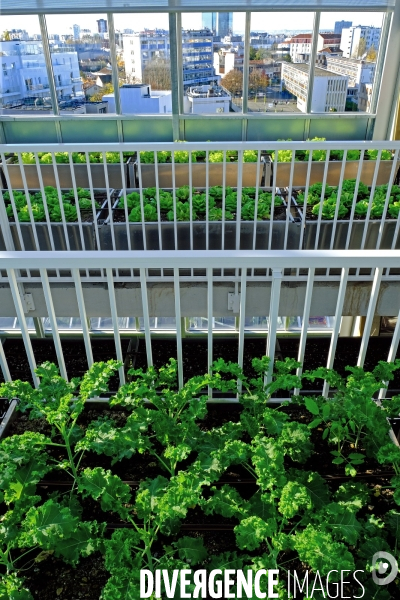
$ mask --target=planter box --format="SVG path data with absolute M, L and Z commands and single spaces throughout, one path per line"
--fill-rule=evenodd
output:
M 172 164 L 168 163 L 161 163 L 157 165 L 158 171 L 158 183 L 160 188 L 173 188 L 172 169 Z M 205 188 L 207 184 L 206 173 L 206 163 L 192 163 L 192 186 Z M 257 163 L 243 163 L 242 187 L 257 186 Z M 208 163 L 208 182 L 209 186 L 223 185 L 223 163 Z M 141 171 L 142 187 L 156 187 L 156 181 L 155 164 L 140 164 Z M 175 187 L 180 187 L 184 185 L 189 185 L 189 163 L 175 163 Z M 226 162 L 226 178 L 225 185 L 232 187 L 237 187 L 238 175 L 238 163 Z M 261 162 L 259 169 L 258 185 L 262 185 L 263 180 L 269 185 L 271 171 L 269 163 Z M 130 186 L 134 180 L 134 170 L 136 170 L 136 186 L 139 187 L 139 166 L 137 162 L 129 165 L 130 173 Z
M 121 168 L 120 162 L 116 164 L 107 164 L 108 180 L 108 188 L 120 189 L 129 185 L 128 176 L 128 166 L 126 162 L 123 166 L 125 183 L 122 181 Z M 94 188 L 107 188 L 106 183 L 103 163 L 90 163 L 90 169 L 92 180 L 92 184 Z M 87 165 L 85 164 L 74 163 L 74 170 L 76 185 L 77 187 L 90 188 Z M 70 164 L 57 164 L 57 170 L 60 186 L 62 188 L 73 188 Z M 24 189 L 23 178 L 22 180 L 20 164 L 8 164 L 8 172 L 12 188 L 15 189 Z M 28 188 L 40 189 L 40 184 L 36 165 L 32 164 L 23 165 Z M 53 165 L 41 164 L 40 167 L 44 186 L 50 186 L 57 187 Z M 7 187 L 4 173 L 2 173 L 2 183 L 3 189 Z
M 345 249 L 348 234 L 350 226 L 350 220 L 346 219 L 337 219 L 332 249 L 337 250 Z M 348 250 L 357 250 L 361 249 L 361 244 L 364 233 L 365 220 L 356 220 L 352 221 Z M 330 249 L 331 239 L 334 221 L 321 219 L 319 228 L 318 249 L 326 250 Z M 378 249 L 391 249 L 396 228 L 397 223 L 397 219 L 385 219 L 383 226 L 383 230 L 380 245 Z M 381 225 L 381 219 L 373 220 L 369 220 L 364 245 L 364 249 L 369 250 L 375 250 Z M 318 220 L 311 220 L 306 218 L 302 249 L 314 249 L 318 226 Z M 398 233 L 394 249 L 400 249 L 400 236 Z M 298 211 L 301 219 L 303 214 L 301 206 L 295 205 Z M 296 204 L 294 199 L 292 203 Z
M 19 222 L 23 244 L 26 251 L 37 251 L 34 234 L 34 225 L 35 227 L 40 251 L 52 251 L 51 242 L 48 223 L 44 222 L 35 222 L 35 224 L 28 222 Z M 70 250 L 96 250 L 96 239 L 93 221 L 87 222 L 82 221 L 82 235 L 84 243 L 84 249 L 82 243 L 79 222 L 66 222 L 66 229 Z M 56 251 L 64 251 L 68 250 L 63 222 L 51 222 L 50 226 Z M 12 220 L 9 224 L 15 249 L 21 252 L 23 248 L 16 223 Z M 107 199 L 94 217 L 97 221 L 106 219 L 108 215 Z M 3 237 L 0 230 L 0 251 L 6 250 Z M 95 192 L 106 193 L 106 190 L 93 190 Z M 111 196 L 112 202 L 115 192 L 111 189 Z M 81 211 L 81 217 L 83 219 L 86 211 Z
M 177 235 L 177 248 L 175 248 L 174 221 L 148 222 L 143 223 L 137 222 L 114 222 L 111 226 L 109 217 L 99 231 L 101 250 L 113 250 L 111 227 L 114 228 L 116 250 L 128 250 L 128 234 L 130 238 L 132 250 L 144 250 L 144 236 L 146 237 L 146 250 L 191 250 L 191 223 L 184 221 L 178 221 L 176 225 Z M 232 250 L 236 249 L 236 221 L 225 221 L 223 229 L 223 221 L 208 221 L 208 249 L 213 250 Z M 240 221 L 240 250 L 253 250 L 254 225 L 256 227 L 256 250 L 268 249 L 270 225 L 270 221 Z M 192 221 L 193 250 L 202 250 L 207 248 L 207 221 Z M 300 237 L 300 223 L 295 221 L 297 214 L 292 207 L 288 225 L 287 249 L 298 249 Z M 272 227 L 271 249 L 276 250 L 284 248 L 284 243 L 286 220 L 280 220 L 274 219 Z M 113 207 L 114 211 L 118 210 L 122 213 L 123 209 L 116 209 L 119 199 Z M 128 193 L 137 190 L 127 190 Z M 162 245 L 160 249 L 160 236 Z
M 305 187 L 307 178 L 308 162 L 295 162 L 294 165 L 292 185 L 296 187 Z M 277 163 L 276 184 L 277 187 L 288 187 L 290 182 L 290 175 L 291 163 Z M 342 166 L 342 161 L 329 161 L 326 184 L 336 186 L 339 184 Z M 388 184 L 393 163 L 393 161 L 388 160 L 382 160 L 380 163 L 376 185 Z M 373 180 L 376 165 L 376 161 L 370 160 L 364 160 L 360 180 L 367 185 L 371 185 Z M 309 185 L 323 181 L 325 165 L 325 162 L 312 162 L 311 167 Z M 356 179 L 359 166 L 359 160 L 346 161 L 344 172 L 344 179 Z M 271 169 L 273 173 L 274 164 L 271 160 Z M 397 165 L 397 171 L 400 165 L 400 160 Z

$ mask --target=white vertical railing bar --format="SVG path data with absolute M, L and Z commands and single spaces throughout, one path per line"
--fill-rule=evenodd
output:
M 20 243 L 22 251 L 24 251 L 25 247 L 23 239 L 20 225 L 19 221 L 12 187 L 7 164 L 5 157 L 5 154 L 2 152 L 0 155 L 6 181 L 10 198 L 11 203 L 14 217 L 15 224 L 18 232 L 18 236 Z
M 359 186 L 362 170 L 364 158 L 364 150 L 362 150 L 360 156 L 356 179 L 351 211 L 348 227 L 345 249 L 348 249 L 350 243 L 354 218 L 355 206 L 357 202 L 357 198 Z
M 299 245 L 299 249 L 302 249 L 303 245 L 303 241 L 306 224 L 306 215 L 308 195 L 310 180 L 312 164 L 312 157 L 314 153 L 310 152 L 309 157 L 307 168 L 306 183 L 304 194 L 304 201 L 302 215 L 302 221 L 301 225 Z M 299 268 L 297 271 L 297 277 L 299 274 Z
M 118 317 L 115 293 L 114 284 L 113 271 L 111 268 L 107 268 L 106 271 L 110 305 L 113 328 L 117 359 L 123 363 L 123 356 L 122 352 L 121 341 L 118 322 Z M 122 363 L 122 365 L 119 369 L 120 384 L 124 386 L 125 380 L 124 367 Z
M 146 269 L 141 267 L 140 272 L 140 276 L 141 290 L 143 313 L 145 338 L 147 359 L 147 366 L 149 367 L 153 365 L 152 353 L 151 338 L 150 322 L 149 315 L 148 298 L 146 276 Z
M 78 225 L 81 242 L 81 246 L 82 250 L 85 250 L 85 243 L 82 225 L 78 193 L 77 190 L 75 174 L 74 167 L 72 160 L 72 155 L 73 154 L 69 153 L 69 162 L 72 184 L 75 201 L 75 205 L 77 213 Z
M 293 184 L 294 167 L 295 161 L 295 150 L 293 150 L 290 168 L 290 173 L 288 190 L 287 203 L 286 212 L 285 227 L 284 242 L 283 249 L 286 250 L 287 248 L 288 229 L 289 225 L 289 217 L 290 213 L 291 199 Z
M 159 183 L 158 160 L 158 153 L 154 151 L 154 168 L 155 172 L 156 194 L 157 209 L 158 219 L 158 227 L 159 245 L 159 249 L 162 250 L 162 243 L 161 220 L 160 196 Z
M 50 242 L 51 250 L 54 251 L 55 249 L 53 235 L 50 218 L 49 214 L 47 201 L 47 197 L 45 193 L 42 174 L 39 161 L 38 153 L 35 152 L 34 154 L 37 173 L 39 181 L 39 185 L 43 200 L 43 204 L 45 213 L 47 228 Z
M 130 226 L 128 211 L 127 200 L 127 183 L 125 178 L 124 159 L 123 153 L 124 152 L 120 151 L 120 164 L 121 170 L 122 192 L 124 200 L 124 209 L 126 226 L 127 242 L 128 250 L 131 250 Z
M 178 377 L 179 389 L 183 388 L 183 362 L 182 339 L 182 327 L 181 314 L 180 293 L 179 272 L 179 268 L 174 268 L 174 289 L 175 307 L 176 329 L 177 356 L 178 364 Z
M 256 178 L 256 182 L 255 205 L 254 217 L 253 230 L 253 242 L 252 247 L 254 251 L 256 248 L 256 239 L 258 219 L 258 212 L 259 190 L 259 185 L 260 163 L 260 157 L 261 151 L 259 150 L 257 154 L 257 161 Z M 254 277 L 254 269 L 252 269 L 252 273 Z
M 96 247 L 99 250 L 101 250 L 100 240 L 99 235 L 97 219 L 97 210 L 95 206 L 95 202 L 92 177 L 91 169 L 89 157 L 89 153 L 85 152 L 86 167 L 87 169 L 89 187 L 91 198 L 94 226 L 95 231 Z
M 221 240 L 221 249 L 224 250 L 225 248 L 225 221 L 226 199 L 226 150 L 223 151 L 222 180 L 222 218 L 221 233 L 222 231 Z
M 208 322 L 207 339 L 207 372 L 210 373 L 211 371 L 211 366 L 213 362 L 213 297 L 213 269 L 208 267 L 207 272 L 207 318 Z M 210 398 L 212 395 L 212 391 L 211 387 L 208 387 L 208 394 Z
M 4 380 L 7 382 L 13 381 L 10 373 L 3 346 L 2 342 L 0 337 L 0 365 Z
M 318 248 L 320 232 L 322 216 L 322 211 L 325 194 L 326 185 L 329 165 L 330 151 L 328 148 L 326 155 L 322 185 L 321 195 L 320 200 L 320 205 L 318 215 L 316 234 L 315 238 L 314 249 L 317 250 Z
M 64 207 L 62 196 L 57 165 L 54 152 L 51 152 L 52 159 L 52 163 L 54 174 L 59 204 L 61 214 L 62 222 L 67 250 L 70 250 L 70 245 L 67 225 L 66 223 Z
M 370 196 L 364 227 L 363 232 L 361 243 L 361 249 L 364 249 L 368 228 L 370 218 L 370 214 L 374 197 L 376 185 L 377 178 L 378 176 L 381 159 L 382 151 L 383 150 L 379 149 L 377 159 L 375 166 L 373 178 L 371 187 Z
M 84 341 L 87 360 L 88 365 L 89 369 L 93 364 L 93 356 L 91 344 L 90 335 L 88 324 L 82 286 L 80 276 L 79 269 L 73 269 L 72 274 L 74 281 L 79 313 L 81 321 L 82 331 Z
M 209 248 L 209 154 L 207 150 L 206 153 L 206 187 L 205 191 L 206 197 L 206 250 L 210 249 Z
M 244 334 L 246 311 L 246 293 L 247 269 L 242 267 L 241 272 L 240 301 L 239 324 L 238 347 L 238 363 L 241 368 L 243 367 L 244 345 Z M 238 392 L 241 393 L 242 389 L 242 382 L 238 380 Z
M 175 164 L 175 155 L 174 151 L 171 152 L 172 170 L 172 181 L 173 191 L 174 213 L 174 246 L 175 250 L 178 250 L 178 245 L 177 224 L 177 209 L 176 202 L 177 204 L 176 195 L 176 182 L 175 177 L 176 179 Z
M 312 110 L 312 102 L 314 82 L 315 67 L 317 55 L 318 47 L 318 40 L 320 25 L 320 11 L 316 11 L 314 14 L 313 31 L 312 39 L 312 43 L 309 62 L 309 78 L 307 91 L 306 104 L 306 112 L 311 114 Z
M 274 153 L 273 172 L 272 190 L 271 207 L 271 211 L 269 231 L 268 250 L 271 250 L 272 240 L 272 233 L 274 221 L 274 209 L 275 201 L 276 187 L 276 183 L 278 163 L 278 152 L 276 149 Z
M 296 374 L 300 377 L 303 370 L 303 366 L 305 351 L 307 337 L 307 333 L 309 325 L 310 309 L 311 308 L 312 294 L 314 285 L 315 269 L 310 267 L 308 274 L 307 284 L 305 298 L 303 313 L 303 318 L 297 359 L 301 364 L 302 366 L 297 368 Z M 297 396 L 301 390 L 298 388 L 296 388 L 294 392 Z
M 47 311 L 52 331 L 52 335 L 56 353 L 61 376 L 68 381 L 68 379 L 61 342 L 57 325 L 57 320 L 56 316 L 48 278 L 46 269 L 40 269 L 40 273 Z
M 240 249 L 241 227 L 241 212 L 242 202 L 243 164 L 243 150 L 238 150 L 238 161 L 237 190 L 237 198 L 236 221 L 236 242 L 235 247 L 238 251 Z
M 190 237 L 190 250 L 193 250 L 193 203 L 192 174 L 192 152 L 189 152 L 189 209 L 190 229 L 189 233 Z M 191 270 L 192 275 L 194 270 Z
M 31 201 L 26 179 L 25 168 L 22 162 L 21 153 L 17 153 L 17 156 L 24 189 L 30 218 L 31 222 L 32 232 L 37 250 L 39 251 L 40 247 L 37 234 L 36 223 L 33 214 Z
M 32 346 L 28 330 L 23 307 L 14 269 L 7 269 L 7 274 L 17 316 L 21 330 L 21 334 L 23 339 L 26 352 L 35 388 L 39 386 L 39 380 L 35 373 L 36 363 Z
M 5 205 L 4 197 L 3 196 L 3 192 L 0 184 L 0 228 L 3 236 L 5 247 L 7 251 L 11 251 L 15 250 L 15 246 L 13 241 L 10 224 L 7 213 Z
M 343 308 L 347 286 L 349 272 L 349 268 L 342 268 L 341 277 L 335 312 L 335 317 L 334 326 L 332 332 L 330 345 L 327 362 L 327 368 L 332 370 L 336 352 L 337 342 L 340 330 Z M 329 385 L 325 379 L 322 394 L 326 398 L 329 391 Z
M 213 307 L 213 269 L 208 268 L 207 271 L 207 371 L 209 374 L 213 359 L 213 337 L 212 333 Z
M 393 162 L 390 174 L 387 192 L 385 200 L 384 208 L 379 229 L 376 246 L 376 249 L 379 249 L 383 233 L 386 216 L 391 194 L 391 190 L 393 183 L 394 178 L 397 170 L 397 165 L 399 157 L 399 149 L 397 149 L 393 157 Z
M 377 269 L 376 267 L 373 281 L 370 299 L 363 334 L 358 358 L 357 362 L 357 366 L 363 367 L 367 350 L 370 333 L 375 312 L 376 305 L 378 298 L 382 276 L 383 271 L 383 267 Z
M 282 269 L 272 268 L 272 277 L 271 292 L 269 314 L 268 335 L 267 337 L 266 354 L 270 359 L 268 372 L 265 378 L 265 383 L 269 383 L 272 379 L 272 376 L 275 354 L 276 334 L 279 309 L 280 294 L 282 278 Z
M 103 160 L 103 165 L 105 180 L 107 199 L 107 203 L 109 210 L 109 221 L 111 229 L 112 239 L 113 250 L 116 250 L 115 237 L 114 225 L 112 205 L 111 201 L 110 192 L 107 161 L 106 154 L 103 150 L 102 154 Z
M 145 251 L 146 249 L 146 239 L 145 235 L 144 216 L 144 203 L 143 196 L 142 177 L 140 151 L 137 153 L 138 175 L 139 185 L 140 205 L 141 211 L 142 227 L 143 245 Z M 158 151 L 154 151 L 155 161 L 154 165 L 157 172 L 157 178 L 158 176 L 158 164 L 156 156 Z
M 400 310 L 399 310 L 396 324 L 392 339 L 391 344 L 388 355 L 387 362 L 392 362 L 395 360 L 399 344 L 400 338 Z M 386 388 L 381 388 L 378 397 L 380 399 L 384 399 L 386 396 Z M 387 386 L 389 382 L 385 382 Z
M 333 224 L 332 228 L 330 245 L 330 249 L 333 249 L 334 245 L 336 229 L 337 225 L 338 215 L 340 204 L 340 199 L 341 195 L 346 163 L 347 157 L 347 148 L 344 151 L 341 168 L 339 183 L 337 191 L 337 199 L 334 216 Z

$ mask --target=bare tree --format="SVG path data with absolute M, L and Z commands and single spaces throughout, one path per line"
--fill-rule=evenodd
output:
M 366 50 L 366 41 L 364 37 L 360 37 L 359 43 L 356 45 L 352 55 L 353 58 L 360 58 L 365 54 Z
M 151 85 L 153 90 L 171 90 L 171 77 L 170 60 L 162 57 L 154 57 L 146 66 L 143 72 L 142 82 Z

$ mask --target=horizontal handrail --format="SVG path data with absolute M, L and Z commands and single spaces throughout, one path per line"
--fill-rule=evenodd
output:
M 156 269 L 169 268 L 195 269 L 216 268 L 267 268 L 271 269 L 322 268 L 400 268 L 400 250 L 393 250 L 389 253 L 384 250 L 317 250 L 255 251 L 233 250 L 225 251 L 207 250 L 180 251 L 144 251 L 102 251 L 8 252 L 0 252 L 0 264 L 2 269 L 38 269 L 115 268 L 119 269 L 144 268 Z
M 301 141 L 250 141 L 246 142 L 240 141 L 197 142 L 179 141 L 172 142 L 102 143 L 74 143 L 52 144 L 48 143 L 28 144 L 0 144 L 0 152 L 84 152 L 105 151 L 109 152 L 128 151 L 158 151 L 167 150 L 171 151 L 182 150 L 190 151 L 207 150 L 211 151 L 218 150 L 284 150 L 349 150 L 388 149 L 395 150 L 400 149 L 400 141 L 325 141 L 321 142 Z

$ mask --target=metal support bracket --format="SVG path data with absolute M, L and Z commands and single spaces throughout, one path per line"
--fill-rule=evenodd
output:
M 228 292 L 228 310 L 233 312 L 239 314 L 240 310 L 240 303 L 241 293 Z

